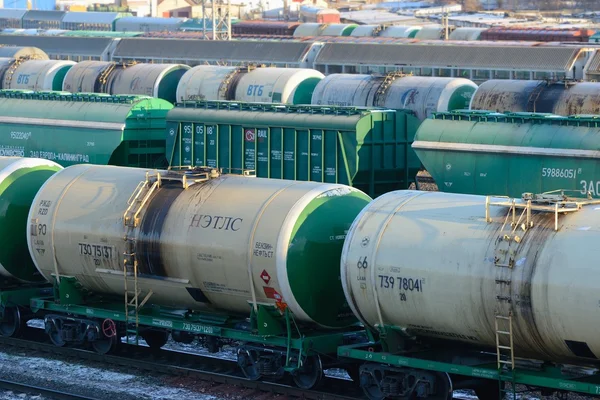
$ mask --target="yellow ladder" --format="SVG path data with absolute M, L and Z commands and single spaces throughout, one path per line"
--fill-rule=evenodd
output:
M 387 90 L 396 79 L 407 76 L 411 76 L 413 74 L 407 74 L 397 71 L 387 73 L 383 81 L 379 86 L 375 95 L 375 99 L 374 104 L 376 106 L 382 106 L 384 95 Z
M 496 292 L 495 330 L 498 376 L 500 388 L 500 398 L 503 399 L 507 393 L 511 399 L 516 400 L 515 375 L 515 358 L 513 328 L 512 283 L 511 279 L 513 272 L 518 266 L 517 258 L 519 247 L 528 231 L 534 227 L 532 212 L 554 214 L 554 230 L 558 232 L 559 226 L 558 221 L 560 215 L 576 212 L 586 205 L 600 204 L 600 199 L 593 199 L 589 194 L 587 199 L 573 198 L 566 196 L 564 189 L 536 195 L 529 193 L 525 193 L 520 201 L 498 196 L 494 202 L 491 195 L 486 197 L 485 212 L 486 223 L 494 222 L 490 214 L 490 206 L 497 206 L 509 209 L 496 239 L 494 256 Z M 505 389 L 504 382 L 508 382 L 512 385 L 510 389 Z
M 512 312 L 507 315 L 509 316 L 497 315 L 495 317 L 495 331 L 496 337 L 497 359 L 497 365 L 500 370 L 505 365 L 509 366 L 512 371 L 515 367 L 514 345 L 512 323 Z
M 130 344 L 130 334 L 135 334 L 135 345 L 139 344 L 139 311 L 154 293 L 150 290 L 140 303 L 139 298 L 141 291 L 138 287 L 138 263 L 136 255 L 136 251 L 135 230 L 139 223 L 139 215 L 156 189 L 160 187 L 161 182 L 161 178 L 160 174 L 152 175 L 146 172 L 146 179 L 140 182 L 131 196 L 128 201 L 128 207 L 123 216 L 123 222 L 126 231 L 124 237 L 125 245 L 123 269 L 124 275 L 124 297 L 125 309 L 126 341 Z M 133 289 L 132 298 L 130 299 L 130 294 L 129 281 L 131 275 L 133 278 Z
M 516 394 L 515 363 L 512 316 L 512 311 L 507 316 L 499 315 L 495 315 L 495 331 L 496 341 L 497 363 L 499 386 L 499 398 L 503 400 L 508 393 L 510 400 L 516 400 Z M 510 382 L 510 389 L 506 389 L 505 382 Z

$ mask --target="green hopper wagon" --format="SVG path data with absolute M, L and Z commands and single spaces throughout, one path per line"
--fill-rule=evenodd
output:
M 384 109 L 365 109 L 352 107 L 304 106 L 231 102 L 185 102 L 176 106 L 167 114 L 167 158 L 172 169 L 205 166 L 223 169 L 226 173 L 253 169 L 258 177 L 347 184 L 364 191 L 373 197 L 392 190 L 407 188 L 414 179 L 421 165 L 410 146 L 420 122 L 412 112 Z
M 498 113 L 483 111 L 457 111 L 437 114 L 423 122 L 416 135 L 413 148 L 427 170 L 432 175 L 441 191 L 459 193 L 485 195 L 502 195 L 518 197 L 527 192 L 536 193 L 565 190 L 567 195 L 579 197 L 600 197 L 600 116 L 581 116 L 563 117 L 550 114 L 510 113 Z
M 144 96 L 89 94 L 74 94 L 62 92 L 39 92 L 2 90 L 0 94 L 0 156 L 38 157 L 51 160 L 65 167 L 73 164 L 88 163 L 150 168 L 166 167 L 165 152 L 165 118 L 172 105 L 166 101 Z

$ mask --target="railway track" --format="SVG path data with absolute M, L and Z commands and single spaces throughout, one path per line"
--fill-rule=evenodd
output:
M 361 390 L 349 381 L 341 378 L 325 377 L 321 390 L 302 390 L 284 379 L 276 382 L 268 381 L 251 381 L 245 378 L 239 370 L 235 361 L 207 356 L 185 353 L 173 350 L 157 350 L 142 346 L 128 345 L 123 343 L 117 355 L 102 355 L 90 350 L 66 347 L 59 347 L 45 342 L 46 337 L 40 329 L 29 329 L 25 339 L 0 337 L 0 346 L 26 350 L 28 356 L 35 357 L 57 356 L 62 358 L 75 359 L 102 363 L 107 365 L 134 368 L 138 370 L 178 376 L 191 377 L 216 384 L 231 385 L 252 390 L 295 398 L 318 400 L 356 400 L 365 398 Z M 42 396 L 49 399 L 84 400 L 98 400 L 93 398 L 7 380 L 0 379 L 0 389 Z M 472 400 L 476 397 L 457 393 L 453 398 L 459 400 Z
M 78 348 L 60 347 L 45 342 L 45 337 L 42 330 L 30 329 L 26 339 L 20 339 L 0 337 L 0 346 L 17 348 L 27 350 L 28 356 L 35 357 L 42 357 L 51 355 L 68 358 L 98 362 L 113 366 L 121 366 L 176 376 L 186 376 L 218 384 L 231 385 L 264 392 L 306 399 L 321 400 L 354 400 L 363 398 L 362 391 L 348 381 L 341 378 L 325 377 L 321 390 L 306 390 L 298 388 L 290 381 L 283 379 L 276 382 L 268 381 L 251 381 L 243 376 L 235 361 L 169 350 L 157 350 L 147 347 L 123 344 L 116 355 L 102 355 L 92 351 Z M 62 395 L 70 396 L 66 393 L 54 393 L 50 390 L 45 396 L 60 399 L 83 399 L 87 397 L 58 397 Z M 16 387 L 4 387 L 0 380 L 0 388 L 29 393 L 25 384 L 20 390 Z M 42 388 L 31 388 L 34 392 Z
M 0 389 L 7 390 L 18 393 L 36 396 L 43 396 L 44 398 L 60 400 L 97 400 L 97 399 L 61 391 L 54 390 L 46 388 L 8 380 L 0 379 Z

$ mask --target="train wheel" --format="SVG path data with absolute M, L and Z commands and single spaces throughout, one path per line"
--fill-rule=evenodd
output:
M 141 333 L 142 338 L 144 339 L 150 348 L 155 349 L 159 349 L 163 347 L 167 343 L 168 339 L 168 334 L 166 331 L 152 330 L 148 330 Z
M 54 325 L 53 324 L 49 330 L 47 330 L 47 331 L 51 341 L 55 346 L 59 347 L 63 347 L 66 345 L 66 341 L 62 339 L 61 332 L 61 326 L 60 321 L 57 321 L 58 326 Z
M 102 329 L 99 334 L 100 338 L 92 342 L 92 346 L 95 351 L 100 354 L 107 354 L 114 351 L 120 341 L 118 340 L 117 335 L 117 330 L 116 325 L 112 319 L 105 319 L 102 323 Z
M 24 324 L 21 317 L 21 313 L 18 307 L 6 307 L 4 310 L 4 317 L 0 323 L 0 335 L 7 337 L 14 337 L 18 336 L 21 332 Z
M 302 366 L 294 373 L 293 378 L 294 381 L 299 388 L 306 389 L 311 389 L 317 386 L 321 381 L 323 377 L 323 369 L 321 360 L 318 355 L 306 357 Z
M 246 378 L 250 380 L 255 381 L 261 378 L 261 375 L 259 371 L 258 366 L 257 360 L 259 359 L 259 354 L 254 350 L 238 349 L 237 356 L 237 362 L 243 373 Z
M 436 372 L 437 377 L 436 381 L 436 387 L 438 395 L 428 397 L 428 399 L 433 400 L 453 400 L 453 388 L 452 381 L 449 375 L 446 373 Z
M 114 351 L 116 349 L 118 341 L 117 342 L 116 337 L 109 337 L 111 338 L 103 337 L 105 338 L 96 340 L 91 343 L 94 350 L 95 351 L 100 354 L 107 354 Z
M 381 378 L 376 377 L 366 371 L 359 374 L 359 382 L 363 392 L 369 400 L 381 400 L 386 397 L 383 393 L 379 384 Z

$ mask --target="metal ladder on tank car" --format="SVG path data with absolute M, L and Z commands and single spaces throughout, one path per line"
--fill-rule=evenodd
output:
M 536 111 L 536 103 L 539 97 L 546 86 L 545 84 L 541 84 L 534 88 L 534 89 L 531 93 L 528 99 L 525 109 L 526 112 L 531 112 L 535 113 Z
M 138 226 L 139 222 L 139 215 L 156 189 L 160 187 L 161 181 L 161 175 L 158 173 L 154 175 L 146 174 L 146 179 L 140 182 L 131 196 L 128 201 L 128 207 L 123 216 L 123 223 L 126 231 L 124 236 L 125 244 L 123 271 L 124 271 L 124 291 L 125 313 L 126 335 L 126 342 L 130 344 L 130 334 L 135 335 L 135 344 L 139 345 L 139 311 L 149 299 L 153 293 L 151 289 L 140 303 L 139 299 L 141 292 L 138 287 L 138 263 L 136 252 L 135 230 Z M 130 300 L 129 279 L 132 275 L 134 289 Z
M 22 57 L 16 59 L 5 73 L 4 76 L 4 85 L 6 86 L 10 86 L 11 81 L 12 83 L 12 78 L 15 72 L 22 63 L 33 59 L 37 59 L 37 57 Z
M 504 399 L 507 393 L 510 399 L 516 400 L 515 381 L 515 368 L 514 345 L 512 323 L 513 314 L 512 307 L 512 295 L 511 276 L 514 266 L 519 243 L 523 238 L 516 233 L 523 215 L 517 221 L 516 214 L 515 200 L 508 204 L 509 209 L 496 240 L 494 259 L 495 271 L 496 297 L 497 304 L 494 315 L 495 337 L 500 399 Z M 488 196 L 486 200 L 486 220 L 490 222 L 488 210 L 490 204 Z M 524 235 L 529 227 L 528 217 L 526 223 L 521 226 Z M 506 390 L 504 384 L 510 382 L 511 390 Z M 526 211 L 530 218 L 530 207 Z M 505 229 L 509 225 L 510 229 Z
M 240 67 L 233 70 L 229 73 L 226 76 L 219 87 L 219 97 L 228 100 L 233 100 L 235 99 L 230 99 L 227 95 L 230 89 L 230 85 L 231 83 L 237 75 L 243 72 L 250 72 L 254 70 L 258 67 L 264 67 L 264 65 L 258 66 L 250 64 L 245 67 Z
M 487 223 L 493 222 L 490 216 L 490 206 L 506 207 L 508 210 L 496 242 L 494 260 L 494 264 L 496 268 L 496 294 L 497 306 L 494 320 L 500 399 L 504 399 L 507 393 L 510 399 L 516 400 L 515 367 L 515 360 L 514 343 L 511 275 L 514 267 L 519 245 L 528 231 L 533 228 L 532 211 L 539 212 L 551 212 L 555 214 L 554 221 L 554 230 L 558 231 L 558 215 L 580 210 L 583 206 L 593 204 L 600 204 L 600 200 L 593 200 L 588 194 L 588 199 L 571 199 L 564 195 L 564 190 L 536 195 L 528 193 L 523 194 L 523 202 L 518 202 L 514 199 L 508 199 L 498 202 L 491 202 L 491 196 L 486 197 L 485 219 Z M 511 389 L 505 389 L 504 382 L 510 383 Z M 518 219 L 517 218 L 517 210 L 522 210 Z M 505 228 L 510 225 L 510 229 Z
M 105 91 L 108 78 L 109 75 L 116 69 L 117 65 L 116 63 L 111 63 L 103 70 L 101 72 L 97 80 L 98 83 L 100 86 L 98 91 L 103 93 Z
M 152 195 L 161 185 L 163 181 L 176 181 L 181 182 L 184 190 L 188 188 L 190 184 L 204 182 L 217 177 L 221 175 L 220 171 L 206 167 L 201 167 L 192 170 L 190 175 L 170 172 L 164 175 L 160 173 L 151 174 L 147 172 L 145 179 L 139 183 L 127 202 L 128 206 L 123 216 L 123 223 L 125 227 L 125 245 L 123 269 L 124 275 L 124 293 L 126 336 L 126 342 L 130 344 L 130 334 L 135 336 L 135 344 L 139 345 L 139 311 L 147 302 L 154 293 L 150 289 L 140 303 L 139 299 L 142 292 L 138 286 L 138 263 L 136 253 L 135 231 L 139 225 L 141 212 L 147 204 Z M 129 283 L 130 275 L 133 279 L 134 292 L 132 294 L 129 288 Z M 129 298 L 130 294 L 134 297 Z
M 382 107 L 383 105 L 384 96 L 388 89 L 396 79 L 401 78 L 407 76 L 412 76 L 412 73 L 407 74 L 399 71 L 394 71 L 385 75 L 383 82 L 379 86 L 375 94 L 374 103 L 375 106 Z

